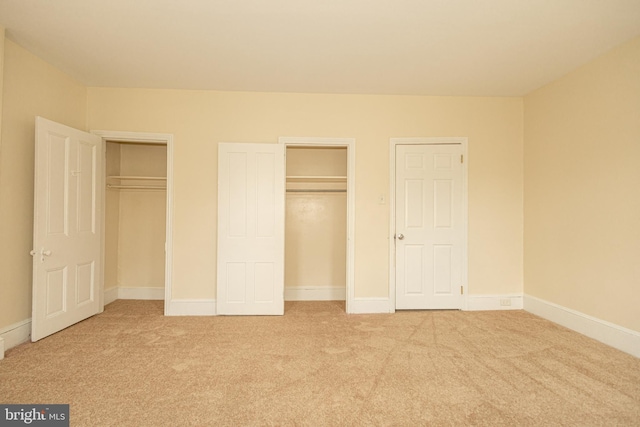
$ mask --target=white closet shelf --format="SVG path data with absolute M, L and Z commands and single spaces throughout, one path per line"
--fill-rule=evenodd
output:
M 107 179 L 115 179 L 136 180 L 165 180 L 166 182 L 167 177 L 149 176 L 107 176 Z
M 287 184 L 292 184 L 291 188 L 288 186 L 286 190 L 287 193 L 346 193 L 345 185 L 347 180 L 346 176 L 340 176 L 316 175 L 310 176 L 294 175 L 286 176 Z
M 166 190 L 166 177 L 148 176 L 107 176 L 107 180 L 117 180 L 116 184 L 107 183 L 107 189 L 128 190 Z M 121 181 L 146 181 L 157 182 L 157 184 L 126 184 Z
M 166 190 L 166 186 L 156 186 L 134 185 L 114 185 L 108 184 L 106 189 L 117 189 L 148 190 Z
M 346 176 L 299 176 L 286 176 L 286 180 L 290 182 L 346 182 L 347 178 Z

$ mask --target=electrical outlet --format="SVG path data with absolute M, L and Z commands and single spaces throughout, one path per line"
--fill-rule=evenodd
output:
M 511 306 L 511 299 L 507 298 L 503 299 L 500 299 L 500 305 L 503 306 Z

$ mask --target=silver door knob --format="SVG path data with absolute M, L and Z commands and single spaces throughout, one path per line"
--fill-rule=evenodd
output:
M 402 234 L 398 234 L 397 238 L 400 240 L 403 240 L 404 239 L 404 235 Z

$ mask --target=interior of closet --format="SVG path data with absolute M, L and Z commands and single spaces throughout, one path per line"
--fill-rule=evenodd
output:
M 165 267 L 167 144 L 123 142 L 112 142 L 108 141 L 106 145 L 106 169 L 105 244 L 105 292 L 113 291 L 118 299 L 164 299 Z
M 285 300 L 345 300 L 346 294 L 347 207 L 347 147 L 288 147 L 286 151 L 286 197 L 285 240 Z

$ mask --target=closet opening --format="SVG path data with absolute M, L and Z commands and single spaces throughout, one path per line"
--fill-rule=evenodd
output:
M 347 177 L 348 157 L 347 146 L 286 146 L 285 243 L 285 301 L 341 301 L 341 307 L 346 310 L 343 302 L 347 299 L 348 241 L 348 216 Z
M 167 235 L 167 143 L 157 142 L 142 142 L 107 139 L 105 162 L 106 184 L 104 214 L 105 235 L 104 242 L 104 275 L 105 305 L 117 299 L 165 300 L 166 245 Z

